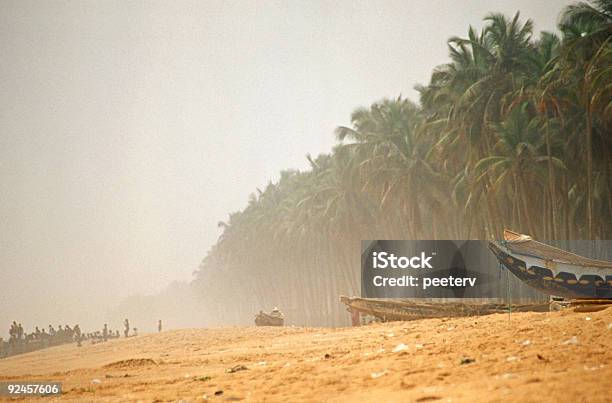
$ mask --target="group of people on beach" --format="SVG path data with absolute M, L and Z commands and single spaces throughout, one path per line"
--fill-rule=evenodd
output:
M 27 333 L 25 332 L 21 323 L 13 321 L 9 330 L 9 344 L 17 344 L 23 342 L 45 341 L 50 345 L 56 345 L 80 339 L 82 336 L 79 324 L 74 325 L 74 327 L 58 325 L 57 331 L 52 325 L 48 325 L 48 333 L 43 326 L 42 331 L 37 325 L 32 333 Z
M 72 328 L 70 325 L 58 325 L 57 329 L 50 324 L 48 328 L 36 326 L 33 332 L 29 333 L 25 332 L 21 323 L 13 321 L 9 329 L 9 340 L 5 341 L 0 337 L 0 357 L 27 352 L 47 347 L 76 341 L 80 344 L 84 337 L 81 331 L 79 324 L 75 324 Z
M 11 355 L 23 353 L 61 344 L 76 342 L 77 346 L 81 346 L 83 341 L 89 340 L 93 344 L 106 341 L 110 339 L 116 339 L 120 337 L 120 331 L 109 329 L 106 323 L 102 329 L 93 332 L 83 333 L 78 323 L 72 327 L 68 325 L 58 325 L 56 329 L 51 323 L 47 328 L 36 326 L 33 332 L 29 333 L 25 332 L 21 323 L 13 321 L 9 330 L 9 341 L 4 341 L 0 336 L 0 358 Z M 131 328 L 127 317 L 124 321 L 124 337 L 130 337 L 137 336 L 138 332 L 137 328 Z M 158 331 L 161 331 L 161 320 L 158 320 Z

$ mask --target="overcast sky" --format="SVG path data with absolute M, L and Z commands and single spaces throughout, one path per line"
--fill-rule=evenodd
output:
M 216 223 L 246 205 L 249 193 L 275 179 L 281 169 L 306 167 L 305 155 L 329 151 L 334 142 L 332 129 L 347 122 L 354 107 L 402 94 L 416 100 L 415 83 L 427 83 L 432 67 L 447 61 L 446 39 L 454 35 L 465 35 L 469 24 L 480 26 L 488 11 L 516 12 L 535 20 L 536 30 L 552 30 L 566 0 L 482 1 L 208 1 L 187 2 L 163 1 L 0 1 L 0 280 L 0 336 L 13 318 L 21 320 L 28 329 L 40 321 L 73 322 L 98 315 L 98 309 L 131 294 L 156 292 L 173 280 L 188 280 L 219 233 Z

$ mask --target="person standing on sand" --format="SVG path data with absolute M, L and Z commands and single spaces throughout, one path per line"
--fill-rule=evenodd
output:
M 127 339 L 129 333 L 130 327 L 128 319 L 126 318 L 124 322 L 124 335 Z
M 10 337 L 9 339 L 12 343 L 17 337 L 17 325 L 15 321 L 12 322 L 9 332 Z
M 74 330 L 75 338 L 77 342 L 77 347 L 81 347 L 82 346 L 81 341 L 82 336 L 79 324 L 77 324 L 74 326 Z
M 105 322 L 103 329 L 103 341 L 105 341 L 106 342 L 108 338 L 108 328 L 106 323 Z
M 160 320 L 162 319 L 158 320 L 158 332 L 161 332 L 162 330 L 162 320 Z

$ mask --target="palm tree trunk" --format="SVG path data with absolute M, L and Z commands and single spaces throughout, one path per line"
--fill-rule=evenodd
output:
M 610 156 L 608 152 L 604 152 L 605 170 L 606 175 L 607 193 L 608 217 L 612 217 L 612 186 L 611 179 L 612 174 L 611 169 L 612 168 L 610 160 Z M 609 232 L 602 234 L 602 239 L 609 239 L 610 235 Z M 609 231 L 611 227 L 607 226 L 603 231 Z
M 550 216 L 551 212 L 549 206 L 548 195 L 548 191 L 542 191 L 542 214 L 540 214 L 541 220 L 541 226 L 543 229 L 543 239 L 551 239 L 550 234 L 551 234 L 550 225 Z
M 593 201 L 592 178 L 593 174 L 592 157 L 592 132 L 591 111 L 590 102 L 586 102 L 586 114 L 587 118 L 586 125 L 586 141 L 587 163 L 587 217 L 588 239 L 593 239 L 594 234 L 593 231 Z
M 535 229 L 533 226 L 529 212 L 529 207 L 527 201 L 527 188 L 522 174 L 519 174 L 519 184 L 522 189 L 522 193 L 519 199 L 522 201 L 526 222 L 527 227 L 530 234 L 535 234 L 532 236 L 537 236 Z
M 554 174 L 552 162 L 551 144 L 549 122 L 547 122 L 546 127 L 546 143 L 548 162 L 548 174 L 549 184 L 550 204 L 552 224 L 551 226 L 552 230 L 552 239 L 557 239 L 556 215 L 555 206 L 555 196 L 556 192 L 555 189 Z
M 564 200 L 564 218 L 565 240 L 571 240 L 570 223 L 570 204 L 567 185 L 567 176 L 563 174 L 562 179 L 562 189 Z
M 485 184 L 487 202 L 489 211 L 490 212 L 491 228 L 492 233 L 490 234 L 492 239 L 495 239 L 503 235 L 503 220 L 496 197 L 496 193 L 492 190 L 493 188 L 491 178 L 486 177 L 486 186 Z
M 519 202 L 521 197 L 519 193 L 519 185 L 516 173 L 513 173 L 514 190 L 513 205 L 513 215 L 515 215 L 516 223 L 518 228 L 517 229 L 520 233 L 523 229 L 522 226 L 520 209 Z
M 411 204 L 412 206 L 412 224 L 414 227 L 414 232 L 416 236 L 412 239 L 420 239 L 423 235 L 423 230 L 422 221 L 419 204 L 417 196 L 415 197 Z

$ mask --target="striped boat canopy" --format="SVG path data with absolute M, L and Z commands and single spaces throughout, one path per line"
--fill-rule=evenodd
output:
M 612 262 L 592 259 L 588 258 L 542 243 L 533 240 L 530 236 L 518 233 L 508 230 L 504 230 L 505 245 L 513 252 L 517 254 L 535 257 L 550 261 L 588 267 L 604 269 L 612 269 Z

